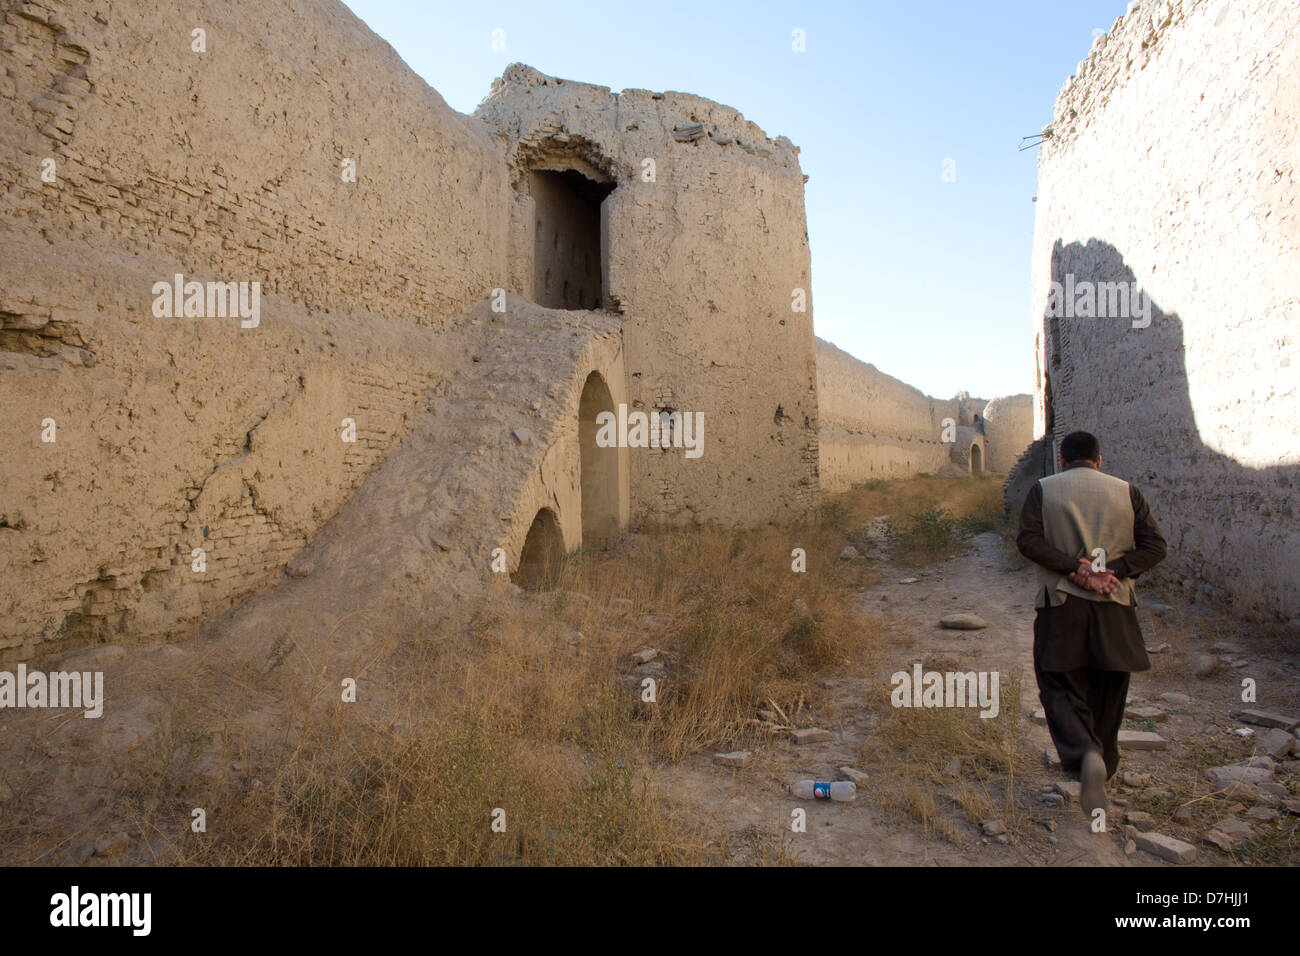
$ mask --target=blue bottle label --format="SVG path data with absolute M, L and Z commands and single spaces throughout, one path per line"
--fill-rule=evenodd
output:
M 814 782 L 813 787 L 813 794 L 815 799 L 828 800 L 831 796 L 831 784 L 828 782 Z

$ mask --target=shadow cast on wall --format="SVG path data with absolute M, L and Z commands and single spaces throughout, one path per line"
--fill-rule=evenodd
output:
M 1197 426 L 1187 368 L 1184 318 L 1161 309 L 1138 284 L 1119 249 L 1095 237 L 1086 243 L 1056 241 L 1051 258 L 1052 279 L 1062 294 L 1043 308 L 1039 402 L 1044 402 L 1046 435 L 1022 457 L 1007 484 L 1007 501 L 1015 508 L 1036 478 L 1055 469 L 1055 450 L 1066 433 L 1080 428 L 1096 434 L 1101 442 L 1105 470 L 1137 485 L 1146 495 L 1171 547 L 1167 568 L 1192 583 L 1199 596 L 1223 601 L 1253 613 L 1293 621 L 1300 615 L 1300 588 L 1295 571 L 1300 565 L 1300 531 L 1294 498 L 1300 466 L 1250 467 L 1206 445 Z M 1243 394 L 1238 432 L 1250 429 L 1263 408 Z M 1116 316 L 1111 305 L 1121 305 L 1117 285 L 1128 286 L 1129 314 Z M 1297 374 L 1280 364 L 1272 374 Z M 1197 316 L 1196 322 L 1214 322 L 1214 316 Z M 1093 309 L 1086 308 L 1089 290 L 1094 294 Z

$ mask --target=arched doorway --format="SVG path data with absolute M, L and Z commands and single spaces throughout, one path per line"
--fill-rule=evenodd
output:
M 585 547 L 599 546 L 616 535 L 619 529 L 619 450 L 617 446 L 602 447 L 596 442 L 600 430 L 596 418 L 602 412 L 615 413 L 612 397 L 605 381 L 599 373 L 593 371 L 585 382 L 579 405 L 580 472 L 582 539 Z
M 511 575 L 512 582 L 521 587 L 535 590 L 552 586 L 563 570 L 565 559 L 563 541 L 556 515 L 548 508 L 543 508 L 536 515 L 527 534 L 517 570 Z
M 983 472 L 982 451 L 980 445 L 973 443 L 970 448 L 970 470 L 972 474 L 979 474 Z

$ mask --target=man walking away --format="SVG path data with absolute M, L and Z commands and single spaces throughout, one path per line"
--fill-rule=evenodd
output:
M 1106 806 L 1105 781 L 1115 774 L 1119 762 L 1118 735 L 1124 714 L 1131 673 L 1151 668 L 1136 615 L 1134 579 L 1166 557 L 1166 543 L 1140 490 L 1123 480 L 1102 473 L 1099 441 L 1090 433 L 1075 430 L 1064 438 L 1060 446 L 1061 471 L 1034 484 L 1023 505 L 1017 542 L 1020 552 L 1037 566 L 1033 655 L 1040 699 L 1063 769 L 1081 776 L 1081 806 L 1087 815 Z

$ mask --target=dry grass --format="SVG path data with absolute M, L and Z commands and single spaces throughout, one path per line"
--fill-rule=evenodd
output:
M 295 690 L 277 705 L 274 727 L 285 735 L 274 747 L 239 724 L 248 700 L 229 701 L 229 712 L 178 702 L 146 751 L 124 773 L 120 788 L 133 801 L 145 840 L 168 833 L 197 806 L 206 808 L 207 833 L 185 835 L 178 862 L 226 865 L 634 865 L 789 862 L 787 848 L 759 835 L 710 830 L 653 785 L 655 761 L 754 740 L 757 709 L 772 703 L 793 716 L 817 705 L 820 693 L 812 678 L 860 660 L 877 638 L 874 626 L 847 611 L 859 570 L 836 560 L 843 539 L 831 529 L 728 531 L 704 529 L 628 535 L 609 552 L 577 555 L 562 571 L 554 589 L 519 598 L 492 593 L 457 626 L 434 633 L 413 625 L 383 639 L 363 667 L 391 676 L 386 691 L 367 682 L 367 707 L 341 702 L 327 680 L 292 681 L 288 672 L 305 667 L 305 649 L 275 649 L 265 671 Z M 646 645 L 661 650 L 655 704 L 642 702 L 642 681 L 627 657 Z M 806 551 L 807 573 L 792 571 L 794 548 Z
M 892 549 L 894 559 L 904 565 L 919 566 L 942 561 L 958 553 L 971 534 L 994 530 L 1008 540 L 1014 532 L 1015 518 L 1003 513 L 1000 478 L 983 474 L 973 478 L 947 478 L 919 476 L 897 481 L 869 481 L 841 494 L 827 497 L 822 506 L 823 523 L 839 530 L 861 550 L 870 550 L 870 545 L 864 536 L 866 526 L 875 519 L 884 518 L 884 530 Z
M 880 659 L 880 624 L 854 612 L 856 590 L 877 575 L 872 560 L 839 561 L 840 548 L 878 514 L 901 515 L 942 501 L 958 521 L 983 515 L 996 497 L 996 482 L 921 478 L 836 495 L 818 528 L 654 530 L 625 536 L 607 551 L 578 554 L 565 563 L 552 589 L 517 597 L 501 585 L 455 623 L 434 631 L 414 619 L 359 643 L 342 673 L 362 675 L 360 704 L 339 700 L 339 667 L 325 664 L 327 647 L 338 656 L 339 636 L 321 635 L 318 648 L 270 641 L 266 661 L 235 665 L 214 652 L 201 669 L 190 664 L 152 741 L 118 770 L 116 788 L 132 809 L 143 840 L 171 846 L 174 862 L 227 865 L 632 865 L 791 862 L 780 833 L 723 830 L 670 798 L 656 782 L 655 766 L 699 751 L 760 745 L 769 735 L 756 719 L 761 709 L 775 711 L 781 724 L 804 725 L 829 704 L 818 680 L 839 670 L 872 671 Z M 966 727 L 958 716 L 917 711 L 892 715 L 899 726 L 882 737 L 890 750 L 901 781 L 911 777 L 913 814 L 950 840 L 959 836 L 934 805 L 933 766 L 937 753 L 985 758 L 990 768 L 1007 766 L 993 720 Z M 644 646 L 657 648 L 662 669 L 637 672 L 628 655 Z M 207 830 L 174 840 L 197 806 L 206 811 Z M 956 798 L 976 816 L 983 798 L 971 788 Z M 654 679 L 656 701 L 642 702 L 643 680 Z M 795 548 L 805 552 L 806 572 L 794 571 Z
M 1001 477 L 986 474 L 967 478 L 949 478 L 918 475 L 904 480 L 867 482 L 839 495 L 828 496 L 827 502 L 842 502 L 845 521 L 852 526 L 859 526 L 878 516 L 885 516 L 898 523 L 911 515 L 933 509 L 945 510 L 957 520 L 994 522 L 1002 520 Z
M 878 718 L 878 732 L 860 749 L 859 762 L 878 768 L 878 779 L 889 782 L 875 791 L 874 797 L 883 807 L 904 812 L 921 823 L 927 835 L 937 834 L 960 846 L 961 832 L 945 807 L 950 802 L 975 827 L 993 817 L 1001 818 L 1011 830 L 1020 824 L 1014 796 L 1016 781 L 1034 769 L 1026 744 L 1027 726 L 1018 716 L 1021 687 L 1018 675 L 999 684 L 999 708 L 996 717 L 981 718 L 977 709 L 956 707 L 892 708 L 885 694 L 870 703 Z M 944 773 L 955 758 L 961 762 L 958 774 Z M 927 669 L 942 668 L 944 661 L 926 663 Z

